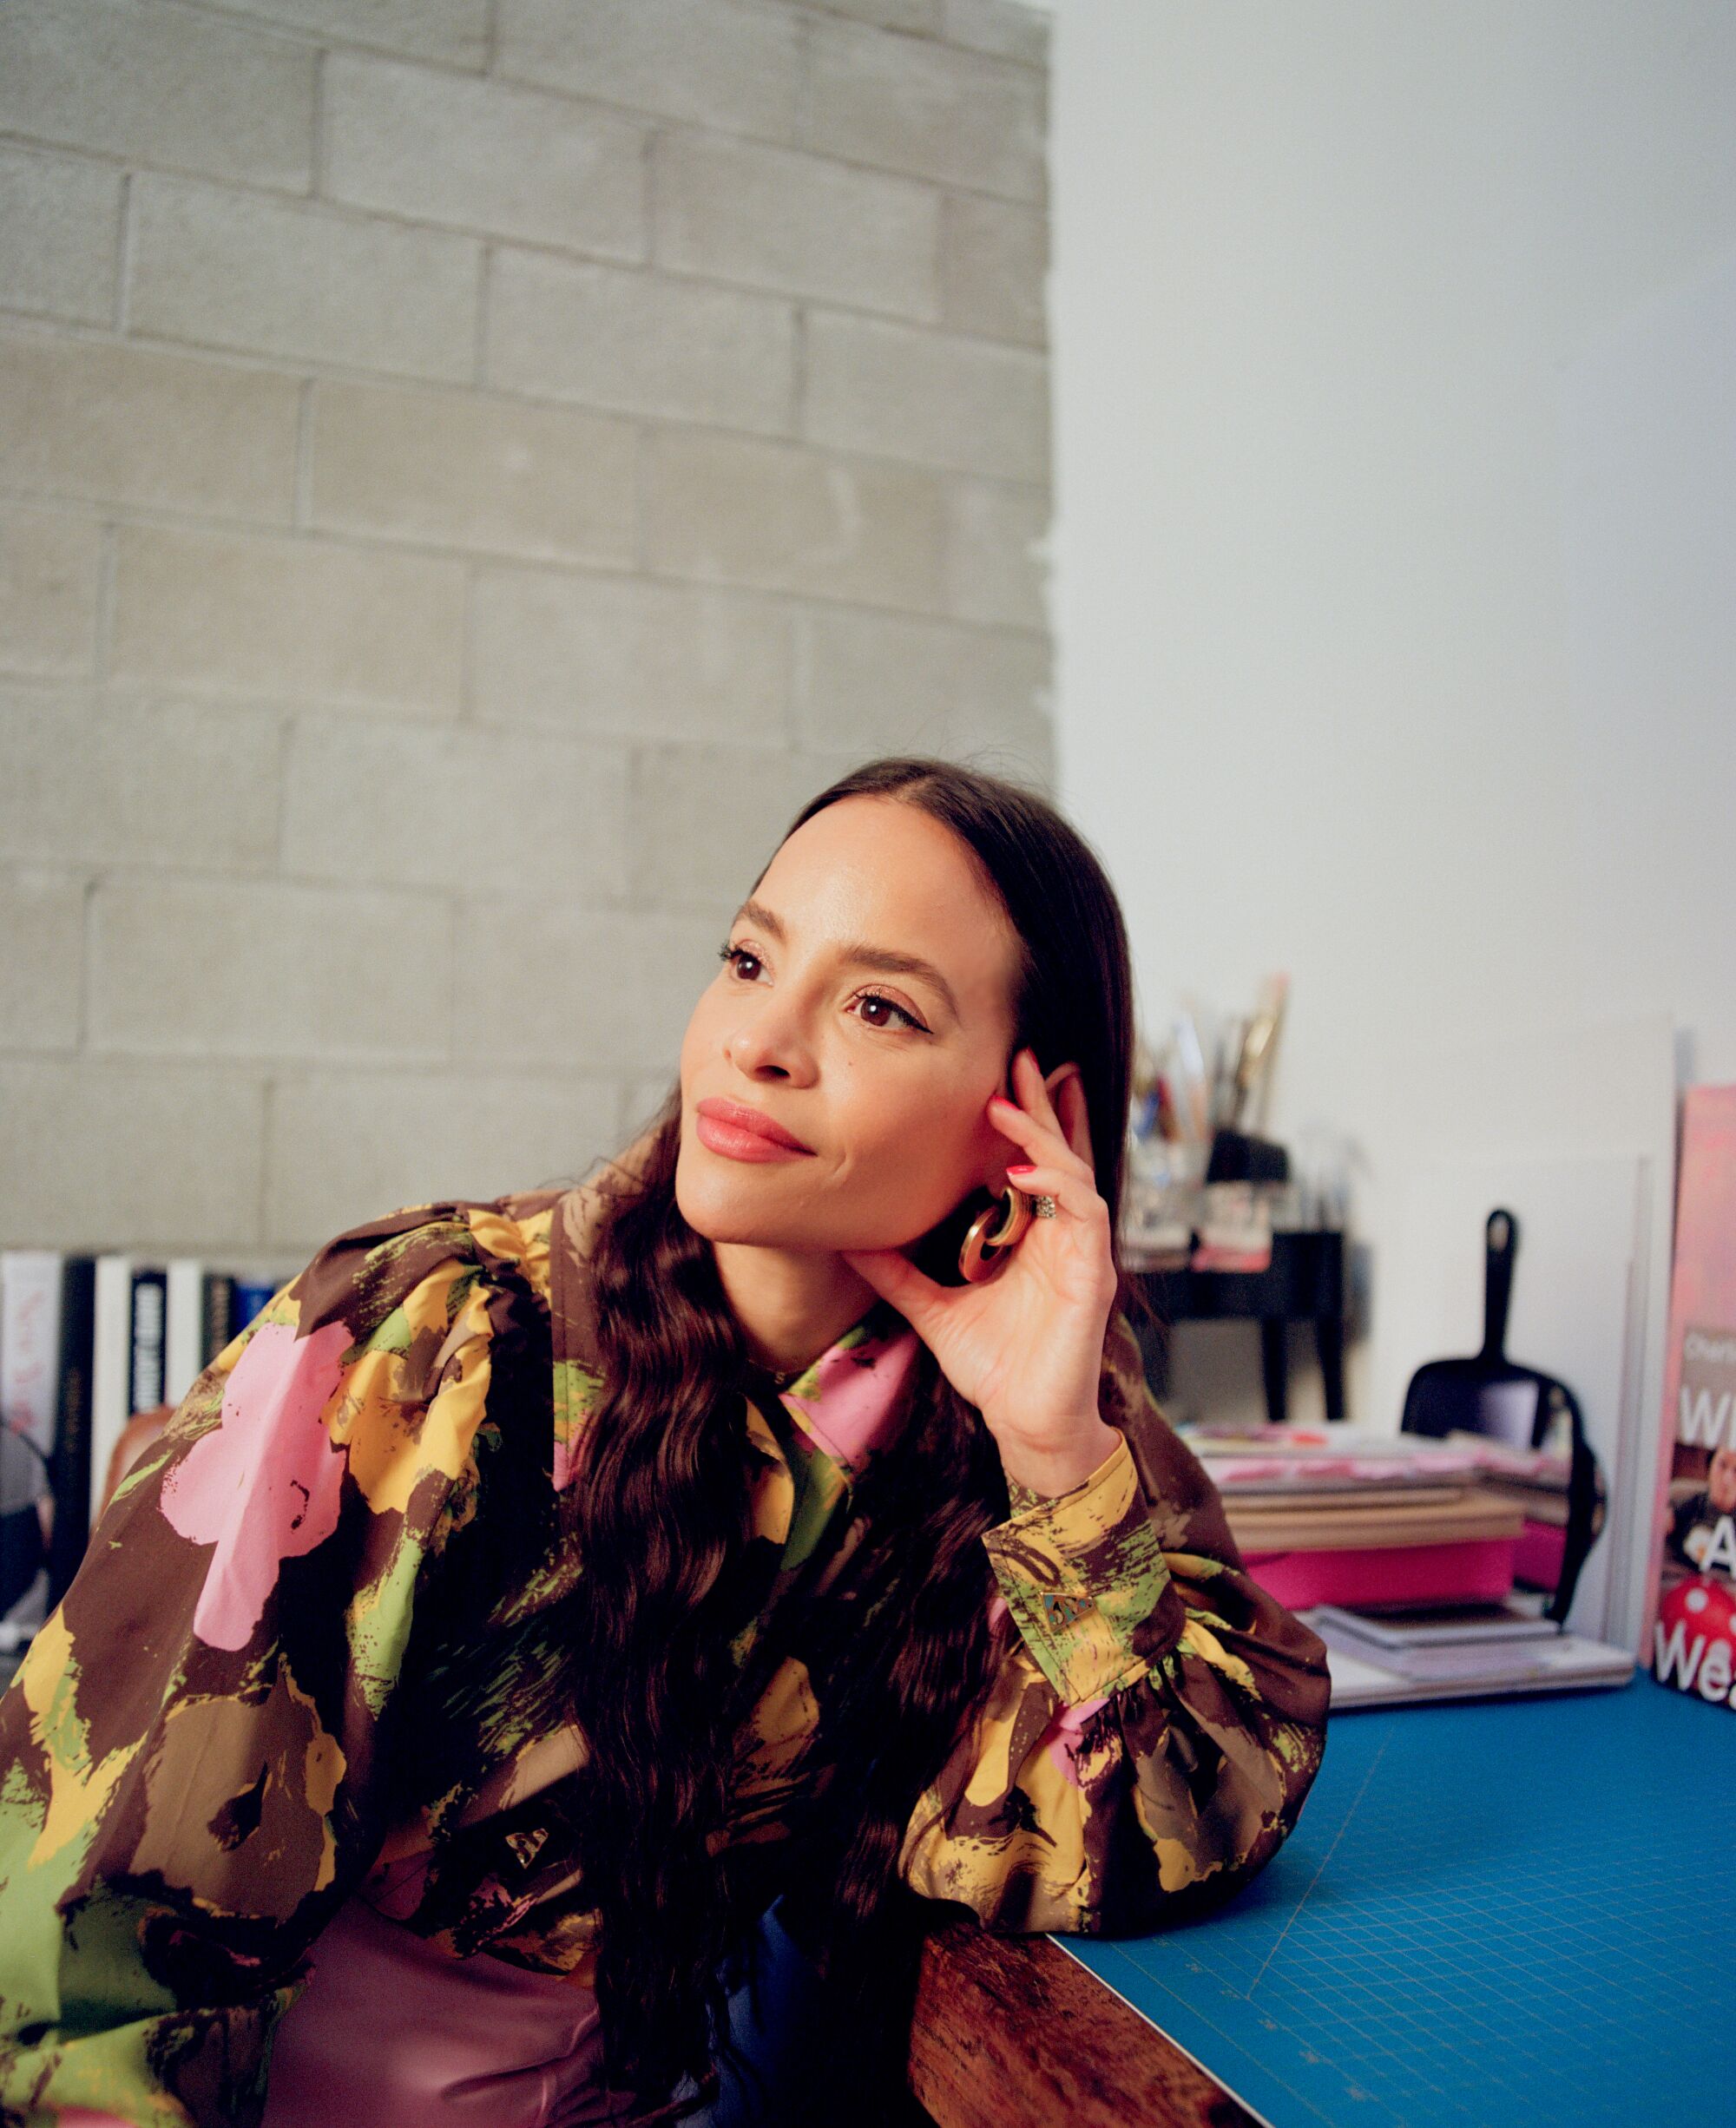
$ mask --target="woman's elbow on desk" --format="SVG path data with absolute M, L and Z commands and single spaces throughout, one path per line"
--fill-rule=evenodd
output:
M 1014 1632 L 988 1698 L 911 1817 L 900 1859 L 904 1881 L 922 1895 L 965 1904 L 995 1931 L 1121 1934 L 1147 1933 L 1220 1905 L 1263 1869 L 1293 1829 L 1322 1760 L 1331 1686 L 1324 1642 L 1252 1579 L 1242 1564 L 1215 1489 L 1112 1339 L 1113 1389 L 1125 1372 L 1117 1422 L 1129 1453 L 1112 1458 L 1084 1485 L 1053 1501 L 1028 1501 L 985 1539 Z
M 1137 1635 L 1147 1646 L 1107 1689 L 1069 1701 L 1023 1639 L 1013 1644 L 983 1708 L 912 1816 L 900 1861 L 904 1881 L 922 1896 L 966 1904 L 994 1931 L 1123 1934 L 1147 1933 L 1219 1905 L 1262 1869 L 1292 1829 L 1321 1762 L 1330 1688 L 1323 1643 L 1238 1569 L 1202 1555 L 1166 1554 L 1170 1572 L 1162 1602 Z

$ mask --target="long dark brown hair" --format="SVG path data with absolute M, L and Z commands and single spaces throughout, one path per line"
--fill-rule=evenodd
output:
M 730 1644 L 765 1593 L 753 1586 L 742 1401 L 758 1377 L 720 1285 L 710 1244 L 685 1223 L 674 1195 L 681 1103 L 677 1086 L 654 1121 L 629 1173 L 617 1165 L 592 1257 L 602 1389 L 588 1429 L 577 1538 L 584 1566 L 573 1616 L 571 1709 L 590 1746 L 579 1858 L 600 1916 L 596 1980 L 611 2081 L 658 2098 L 730 2049 L 725 1989 L 767 1889 L 760 1846 L 724 1847 L 735 1736 L 763 1678 L 739 1669 Z M 820 2113 L 889 2118 L 921 1903 L 900 1882 L 896 1864 L 911 1814 L 987 1692 L 1010 1629 L 988 1623 L 994 1581 L 981 1534 L 1009 1511 L 995 1440 L 924 1350 L 898 1447 L 865 1471 L 855 1500 L 866 1534 L 834 1599 L 843 1623 L 825 1642 L 838 1653 L 816 1686 L 827 1773 L 797 1826 L 785 1909 L 802 1916 L 855 2061 L 833 2053 Z M 1029 1043 L 1045 1074 L 1070 1059 L 1082 1074 L 1097 1186 L 1119 1232 L 1134 1015 L 1125 926 L 1112 887 L 1090 847 L 1041 795 L 1000 777 L 937 759 L 893 757 L 856 768 L 806 804 L 787 832 L 845 797 L 880 794 L 917 807 L 950 828 L 973 855 L 1019 940 L 1013 1048 Z M 911 1253 L 937 1277 L 984 1194 L 968 1199 Z

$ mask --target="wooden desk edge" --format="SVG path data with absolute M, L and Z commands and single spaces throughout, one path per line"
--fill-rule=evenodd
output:
M 937 2128 L 1259 2128 L 1259 2121 L 1194 2061 L 1046 1935 L 1000 1936 L 969 1919 L 943 1922 L 924 1943 L 911 2030 L 909 2085 Z

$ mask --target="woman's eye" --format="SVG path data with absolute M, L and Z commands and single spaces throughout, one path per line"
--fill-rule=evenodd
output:
M 744 981 L 753 981 L 762 963 L 760 956 L 746 948 L 727 942 L 720 949 L 720 958 L 729 967 L 733 975 Z M 861 993 L 852 1003 L 893 1015 L 906 1027 L 920 1031 L 928 1031 L 916 1015 L 891 999 L 874 992 Z M 864 1023 L 872 1028 L 890 1030 L 895 1022 L 886 1018 L 871 1016 L 865 1008 Z
M 858 1001 L 864 1008 L 874 1007 L 898 1015 L 909 1028 L 921 1028 L 922 1024 L 914 1015 L 889 998 L 872 993 L 864 993 Z M 880 1028 L 889 1026 L 889 1021 L 867 1018 L 865 1023 L 872 1027 Z

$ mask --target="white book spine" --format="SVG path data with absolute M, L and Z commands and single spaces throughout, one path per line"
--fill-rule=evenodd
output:
M 181 1258 L 170 1260 L 167 1267 L 167 1313 L 164 1402 L 177 1409 L 202 1369 L 204 1331 L 203 1281 L 205 1266 L 201 1258 Z
M 29 1438 L 45 1456 L 53 1449 L 57 1402 L 62 1258 L 56 1251 L 10 1251 L 0 1253 L 0 1413 L 8 1429 Z
M 91 1427 L 90 1520 L 94 1529 L 103 1493 L 109 1461 L 129 1416 L 132 1347 L 132 1257 L 108 1252 L 97 1258 L 95 1274 Z

